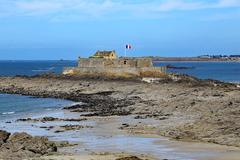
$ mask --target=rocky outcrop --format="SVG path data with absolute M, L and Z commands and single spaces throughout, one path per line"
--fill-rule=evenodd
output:
M 44 137 L 34 137 L 26 133 L 15 133 L 11 135 L 8 132 L 4 131 L 0 131 L 0 139 L 2 142 L 0 148 L 0 159 L 7 160 L 19 160 L 26 159 L 34 157 L 36 157 L 48 154 L 52 152 L 57 152 L 57 148 L 55 144 L 55 143 L 49 141 L 48 138 Z
M 10 135 L 11 134 L 5 131 L 0 130 L 0 146 L 5 143 L 8 138 L 9 138 Z
M 88 120 L 85 118 L 68 118 L 64 119 L 62 118 L 48 117 L 44 117 L 42 118 L 38 118 L 34 119 L 30 118 L 22 118 L 17 120 L 17 122 L 21 121 L 22 122 L 41 122 L 45 123 L 45 122 L 60 121 L 74 122 L 78 122 Z
M 71 77 L 59 75 L 46 75 L 31 77 L 0 77 L 0 92 L 17 94 L 30 95 L 40 97 L 49 97 L 67 99 L 82 103 L 64 108 L 73 112 L 89 112 L 80 114 L 90 119 L 90 116 L 108 116 L 117 115 L 121 116 L 125 115 L 134 114 L 136 119 L 153 118 L 161 122 L 162 120 L 167 127 L 158 126 L 158 133 L 162 135 L 178 139 L 188 139 L 234 146 L 239 146 L 240 138 L 239 136 L 240 120 L 239 112 L 240 108 L 240 88 L 239 84 L 226 83 L 214 80 L 202 80 L 186 75 L 180 75 L 170 74 L 164 78 L 156 79 L 150 83 L 147 83 L 135 80 L 124 80 L 120 79 L 116 80 L 97 79 L 81 79 L 77 77 Z M 59 121 L 60 119 L 45 117 L 47 118 L 34 120 L 42 122 L 47 121 Z M 22 121 L 32 121 L 30 118 Z

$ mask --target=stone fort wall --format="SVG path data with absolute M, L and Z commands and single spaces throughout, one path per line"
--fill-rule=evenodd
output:
M 147 58 L 123 58 L 111 60 L 107 59 L 93 58 L 86 59 L 88 58 L 80 58 L 79 61 L 78 67 L 75 67 L 65 68 L 63 74 L 68 75 L 76 75 L 82 77 L 97 77 L 118 78 L 126 78 L 147 77 L 160 77 L 164 74 L 166 73 L 166 67 L 153 67 L 152 60 Z
M 70 67 L 65 69 L 63 73 L 63 74 L 68 75 L 76 75 L 82 77 L 99 77 L 114 78 L 119 77 L 124 78 L 128 78 L 147 77 L 162 77 L 166 72 L 166 67 L 153 67 L 135 68 L 127 67 L 121 68 L 123 67 L 107 68 L 102 68 L 92 67 L 88 68 L 84 67 Z
M 78 67 L 107 67 L 105 68 L 112 67 L 130 67 L 134 68 L 143 67 L 153 67 L 152 60 L 148 58 L 123 58 L 110 60 L 110 59 L 92 58 L 80 58 L 78 63 Z

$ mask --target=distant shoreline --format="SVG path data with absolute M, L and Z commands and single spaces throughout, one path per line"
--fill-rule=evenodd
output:
M 230 59 L 214 58 L 205 58 L 189 57 L 166 57 L 164 58 L 152 58 L 153 61 L 163 61 L 172 62 L 170 61 L 175 62 L 240 62 L 240 59 Z

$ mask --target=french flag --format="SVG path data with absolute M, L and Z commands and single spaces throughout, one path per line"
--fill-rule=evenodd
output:
M 126 45 L 126 49 L 132 49 L 132 46 L 128 44 Z

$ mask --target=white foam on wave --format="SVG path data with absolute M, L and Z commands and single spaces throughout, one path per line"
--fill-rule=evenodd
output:
M 40 69 L 38 70 L 31 70 L 34 72 L 45 72 L 50 70 L 42 69 L 43 70 Z
M 68 105 L 64 106 L 66 107 L 70 107 L 76 105 L 83 105 L 85 103 L 79 102 L 76 102 L 72 103 Z
M 16 112 L 3 112 L 2 115 L 7 115 L 14 114 Z
M 34 72 L 46 72 L 54 69 L 56 67 L 51 67 L 49 68 L 45 69 L 41 69 L 31 70 Z

